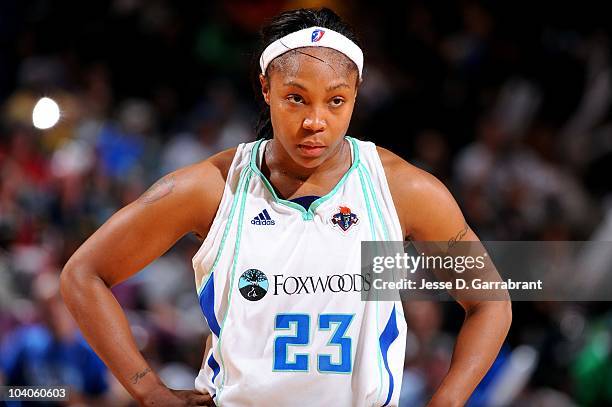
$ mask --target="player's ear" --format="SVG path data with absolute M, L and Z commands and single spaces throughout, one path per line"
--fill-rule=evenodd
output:
M 270 103 L 270 90 L 269 81 L 267 77 L 260 73 L 259 78 L 262 90 L 262 94 L 265 101 L 268 106 Z

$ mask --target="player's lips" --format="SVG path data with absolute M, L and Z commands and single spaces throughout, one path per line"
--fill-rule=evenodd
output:
M 327 147 L 325 145 L 316 143 L 303 143 L 298 145 L 298 149 L 301 151 L 302 155 L 309 157 L 317 157 L 321 155 Z

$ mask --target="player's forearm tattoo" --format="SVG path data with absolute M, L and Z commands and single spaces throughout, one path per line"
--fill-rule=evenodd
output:
M 133 375 L 131 378 L 133 384 L 137 384 L 139 380 L 143 378 L 147 373 L 151 372 L 151 368 L 146 368 L 146 369 Z
M 448 247 L 451 248 L 455 245 L 457 241 L 461 240 L 467 233 L 468 229 L 468 225 L 464 221 L 464 228 L 460 231 L 458 232 L 456 236 L 452 237 L 448 242 Z
M 174 188 L 175 184 L 174 177 L 171 175 L 169 175 L 160 179 L 156 182 L 146 191 L 140 196 L 139 201 L 144 204 L 149 204 L 154 202 L 158 200 L 171 193 Z

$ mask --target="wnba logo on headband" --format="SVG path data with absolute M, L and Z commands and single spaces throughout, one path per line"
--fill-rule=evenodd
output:
M 325 33 L 325 31 L 320 29 L 317 29 L 313 31 L 311 37 L 311 42 L 318 42 L 322 38 Z
M 260 57 L 260 63 L 261 73 L 265 75 L 268 66 L 272 60 L 288 51 L 298 48 L 305 47 L 324 47 L 334 49 L 342 53 L 355 63 L 358 69 L 359 74 L 359 78 L 362 78 L 363 62 L 363 52 L 353 41 L 341 34 L 333 30 L 323 27 L 313 26 L 286 35 L 274 41 L 265 48 Z

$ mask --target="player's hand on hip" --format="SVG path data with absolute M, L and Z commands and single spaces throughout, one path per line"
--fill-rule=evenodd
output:
M 216 406 L 212 398 L 209 394 L 203 394 L 194 390 L 177 390 L 165 388 L 158 391 L 154 391 L 142 400 L 140 405 L 144 407 L 158 406 L 161 407 L 176 407 L 199 406 Z

